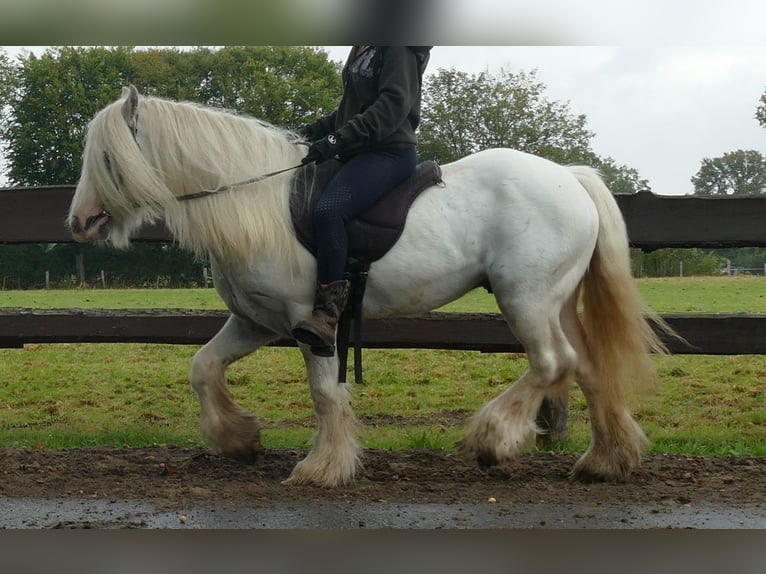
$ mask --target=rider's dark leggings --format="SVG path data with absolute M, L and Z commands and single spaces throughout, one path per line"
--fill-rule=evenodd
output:
M 318 281 L 325 285 L 342 278 L 344 272 L 348 250 L 346 223 L 371 206 L 379 199 L 409 176 L 415 169 L 417 162 L 417 152 L 413 147 L 400 150 L 366 152 L 353 156 L 340 169 L 328 185 L 318 203 L 313 216 L 314 230 L 317 249 L 318 271 Z

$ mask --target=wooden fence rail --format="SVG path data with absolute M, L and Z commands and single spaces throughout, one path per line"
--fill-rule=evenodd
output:
M 161 309 L 39 309 L 0 307 L 0 348 L 19 348 L 28 343 L 114 343 L 129 342 L 203 345 L 223 326 L 228 314 L 223 311 Z M 463 350 L 489 352 L 523 352 L 522 345 L 513 337 L 500 314 L 446 313 L 429 313 L 421 316 L 366 320 L 362 336 L 362 345 L 367 348 L 410 348 Z M 663 316 L 674 329 L 685 337 L 688 344 L 673 338 L 664 339 L 670 351 L 677 354 L 708 354 L 713 355 L 766 354 L 766 316 L 746 314 L 668 314 Z M 292 339 L 278 339 L 273 346 L 296 346 Z
M 766 247 L 766 197 L 743 197 L 705 198 L 682 196 L 657 196 L 648 192 L 615 196 L 626 221 L 632 246 L 651 251 L 663 247 Z M 73 241 L 65 225 L 65 219 L 74 190 L 73 185 L 30 188 L 0 188 L 0 243 L 63 243 Z M 169 236 L 164 224 L 144 227 L 135 238 L 139 241 L 169 241 Z

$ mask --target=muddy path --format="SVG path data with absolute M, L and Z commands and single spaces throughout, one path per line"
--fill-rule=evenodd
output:
M 766 457 L 709 457 L 650 455 L 626 483 L 581 484 L 568 480 L 576 456 L 551 453 L 531 453 L 502 468 L 482 469 L 460 460 L 451 452 L 425 450 L 389 452 L 365 451 L 365 470 L 354 485 L 333 489 L 282 485 L 282 481 L 305 452 L 292 450 L 266 450 L 258 462 L 247 465 L 211 454 L 205 449 L 166 448 L 120 449 L 95 448 L 63 451 L 0 449 L 0 527 L 17 528 L 525 528 L 766 528 Z

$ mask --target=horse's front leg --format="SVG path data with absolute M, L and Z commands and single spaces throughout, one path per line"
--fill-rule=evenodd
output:
M 261 450 L 260 437 L 261 424 L 258 418 L 237 404 L 232 397 L 226 384 L 225 373 L 227 367 L 237 360 L 253 352 L 276 337 L 274 333 L 237 316 L 231 315 L 219 332 L 195 354 L 190 371 L 190 382 L 199 399 L 201 408 L 201 433 L 214 451 L 245 461 L 254 461 Z
M 351 395 L 347 383 L 338 383 L 338 362 L 337 355 L 331 358 L 315 357 L 306 346 L 300 345 L 306 365 L 311 394 L 317 418 L 317 428 L 309 454 L 297 464 L 285 484 L 313 484 L 330 487 L 346 484 L 353 481 L 361 465 L 361 449 L 356 439 L 358 423 L 351 406 Z

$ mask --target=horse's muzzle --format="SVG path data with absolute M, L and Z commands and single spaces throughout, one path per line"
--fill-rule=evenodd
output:
M 74 239 L 79 242 L 85 242 L 100 239 L 105 226 L 113 216 L 107 209 L 101 209 L 100 211 L 86 218 L 84 224 L 80 224 L 80 217 L 74 216 L 70 219 L 69 224 Z

